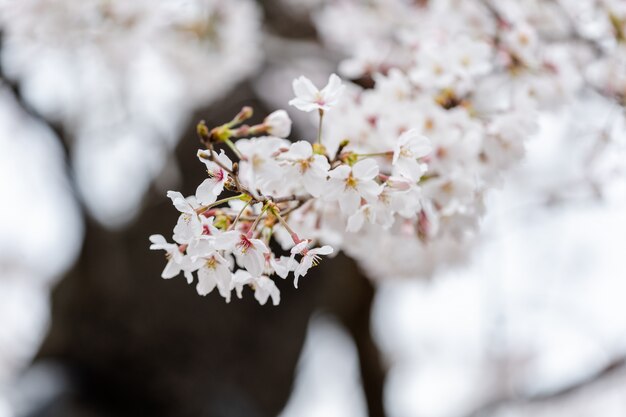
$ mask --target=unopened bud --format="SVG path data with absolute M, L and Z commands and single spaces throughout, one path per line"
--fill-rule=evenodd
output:
M 208 143 L 210 140 L 210 133 L 205 121 L 201 120 L 197 125 L 197 133 L 200 139 L 203 143 Z
M 231 127 L 241 123 L 246 120 L 247 120 L 252 117 L 253 113 L 253 111 L 252 107 L 248 106 L 244 106 L 231 122 L 229 124 Z
M 288 137 L 291 131 L 292 122 L 285 110 L 277 110 L 269 115 L 265 118 L 264 123 L 269 134 L 282 138 Z

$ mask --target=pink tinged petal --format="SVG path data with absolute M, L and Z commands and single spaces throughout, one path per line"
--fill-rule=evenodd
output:
M 311 171 L 307 171 L 302 177 L 302 184 L 307 192 L 314 197 L 319 197 L 323 193 L 325 186 L 327 182 L 326 178 L 321 178 Z
M 252 276 L 256 277 L 260 276 L 263 272 L 264 264 L 265 260 L 263 254 L 256 250 L 252 249 L 248 249 L 242 256 L 242 260 L 245 268 Z
M 327 158 L 321 155 L 313 155 L 313 159 L 312 168 L 317 172 L 323 173 L 326 175 L 330 168 L 330 165 Z
M 154 234 L 149 237 L 150 242 L 154 244 L 152 245 L 162 245 L 167 244 L 167 242 L 163 235 L 158 234 Z
M 420 137 L 416 139 L 414 143 L 411 144 L 411 150 L 416 158 L 421 158 L 428 155 L 432 152 L 433 148 L 431 143 L 429 139 L 424 136 L 420 136 Z
M 280 293 L 274 282 L 270 279 L 264 276 L 260 276 L 255 283 L 256 288 L 255 293 L 255 298 L 261 305 L 265 305 L 269 297 L 273 298 L 272 299 L 273 305 L 278 305 L 280 301 Z
M 294 288 L 298 288 L 299 277 L 307 275 L 308 270 L 313 266 L 313 260 L 312 256 L 303 256 L 296 268 L 294 272 Z
M 181 271 L 181 267 L 180 266 L 174 259 L 170 259 L 162 272 L 161 277 L 165 279 L 169 279 L 174 277 L 178 275 Z
M 294 80 L 292 84 L 293 90 L 296 97 L 311 101 L 315 100 L 316 97 L 319 92 L 318 88 L 311 82 L 311 80 L 304 76 L 300 76 L 300 77 Z
M 216 155 L 216 157 L 221 163 L 223 165 L 229 170 L 232 170 L 233 163 L 230 159 L 226 154 L 223 149 L 222 149 L 218 155 Z
M 326 105 L 326 110 L 331 106 L 335 104 L 344 91 L 345 87 L 342 83 L 341 79 L 335 74 L 331 74 L 329 78 L 328 84 L 324 87 L 320 93 L 324 100 Z
M 327 245 L 322 246 L 322 247 L 311 250 L 310 253 L 316 255 L 328 255 L 333 253 L 335 251 L 334 250 L 331 246 Z
M 215 278 L 215 274 L 214 270 L 204 267 L 206 268 L 201 268 L 198 272 L 198 282 L 196 288 L 198 295 L 205 296 L 214 290 L 217 284 Z
M 230 302 L 231 296 L 231 292 L 233 288 L 232 278 L 232 274 L 228 268 L 224 265 L 220 264 L 216 267 L 215 273 L 215 277 L 217 284 L 218 290 L 221 296 L 225 299 L 227 303 Z
M 355 233 L 361 230 L 362 226 L 364 225 L 365 219 L 365 215 L 362 209 L 359 209 L 352 215 L 348 218 L 346 227 L 346 231 L 351 233 Z
M 398 146 L 394 149 L 394 153 L 392 159 L 392 165 L 395 165 L 397 162 L 399 158 L 401 152 L 401 148 Z
M 350 167 L 345 165 L 342 165 L 330 171 L 329 172 L 328 174 L 330 178 L 339 179 L 343 180 L 347 179 L 350 174 L 351 170 Z
M 176 225 L 173 230 L 173 238 L 177 243 L 182 244 L 188 244 L 192 239 L 201 235 L 202 231 L 202 226 L 200 221 L 196 215 L 192 214 L 182 213 L 179 217 Z
M 199 149 L 197 152 L 197 156 L 200 161 L 205 164 L 207 170 L 213 171 L 220 167 L 212 161 L 209 157 L 208 151 L 207 150 Z M 214 155 L 216 155 L 214 151 Z
M 398 138 L 398 145 L 403 146 L 414 140 L 414 138 L 421 136 L 421 135 L 418 129 L 413 128 L 406 131 L 401 134 Z
M 209 178 L 203 181 L 197 188 L 196 193 L 196 197 L 200 204 L 210 204 L 214 203 L 217 199 L 217 194 L 215 194 L 214 190 L 216 186 L 216 182 L 213 179 Z
M 237 243 L 238 243 L 240 239 L 241 233 L 237 231 L 228 231 L 230 232 L 225 232 L 218 235 L 215 240 L 215 248 L 218 250 L 228 250 L 232 251 Z
M 359 180 L 370 180 L 378 176 L 379 172 L 379 167 L 374 159 L 369 158 L 360 161 L 355 164 L 352 169 L 353 176 Z
M 360 204 L 361 197 L 355 190 L 349 189 L 351 190 L 345 190 L 343 194 L 340 196 L 338 201 L 342 212 L 347 215 L 351 215 L 359 208 Z
M 325 190 L 321 197 L 324 201 L 336 201 L 341 197 L 345 190 L 346 186 L 345 180 L 331 179 L 325 185 Z
M 289 272 L 295 268 L 295 261 L 289 257 L 283 256 L 278 260 L 273 257 L 270 263 L 276 274 L 280 277 L 284 279 L 288 276 Z
M 287 157 L 295 159 L 306 159 L 310 158 L 313 154 L 312 146 L 309 142 L 305 141 L 299 141 L 291 144 Z
M 371 203 L 377 201 L 379 195 L 382 191 L 384 187 L 380 185 L 375 182 L 370 180 L 371 181 L 365 181 L 357 183 L 357 189 L 359 194 L 366 200 Z
M 175 207 L 181 212 L 185 213 L 189 213 L 193 212 L 193 208 L 191 206 L 183 196 L 180 192 L 172 191 L 167 191 L 167 195 L 172 201 Z
M 251 275 L 247 271 L 243 270 L 237 270 L 232 276 L 232 283 L 236 291 L 238 298 L 242 298 L 243 287 L 248 284 L 254 282 L 254 280 Z
M 302 111 L 306 112 L 310 112 L 318 109 L 320 107 L 319 106 L 311 101 L 305 100 L 298 98 L 296 98 L 289 101 L 289 105 L 291 105 Z
M 191 242 L 187 248 L 186 253 L 190 256 L 191 260 L 195 262 L 198 258 L 207 257 L 218 254 L 215 251 L 214 239 L 212 238 L 210 239 L 197 239 Z
M 416 160 L 399 159 L 395 166 L 397 172 L 402 176 L 411 180 L 416 181 L 420 179 L 423 174 L 422 165 Z
M 303 240 L 292 248 L 290 252 L 292 254 L 299 254 L 305 249 L 306 249 L 309 243 L 309 241 L 307 240 Z
M 162 235 L 151 235 L 149 238 L 152 243 L 150 247 L 151 250 L 164 250 L 170 252 L 178 249 L 177 245 L 170 243 L 168 243 Z
M 266 254 L 270 252 L 268 248 L 264 242 L 258 239 L 251 239 L 250 241 L 252 244 L 255 250 L 256 250 L 263 254 Z

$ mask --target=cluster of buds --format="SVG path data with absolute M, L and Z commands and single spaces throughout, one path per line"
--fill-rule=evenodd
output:
M 270 297 L 275 305 L 279 303 L 280 293 L 273 279 L 277 276 L 284 279 L 292 274 L 296 288 L 299 279 L 320 261 L 321 256 L 332 254 L 341 244 L 343 235 L 357 232 L 367 223 L 390 229 L 399 218 L 424 226 L 420 188 L 427 169 L 426 159 L 431 150 L 429 140 L 414 130 L 403 131 L 391 149 L 374 153 L 358 153 L 352 149 L 349 141 L 344 141 L 331 157 L 322 141 L 324 115 L 336 106 L 344 90 L 343 82 L 333 73 L 326 87 L 320 90 L 304 76 L 294 80 L 293 87 L 296 97 L 289 103 L 304 112 L 318 111 L 319 129 L 315 144 L 303 140 L 291 142 L 286 139 L 291 130 L 291 120 L 285 110 L 279 110 L 266 117 L 263 123 L 250 126 L 243 123 L 252 116 L 252 109 L 246 106 L 229 123 L 210 129 L 202 121 L 198 126 L 198 135 L 205 148 L 198 150 L 197 157 L 206 167 L 208 176 L 197 188 L 195 195 L 186 198 L 178 192 L 169 191 L 168 195 L 180 213 L 173 235 L 174 243 L 169 243 L 162 235 L 151 235 L 152 249 L 164 250 L 168 261 L 161 277 L 171 278 L 182 273 L 191 284 L 197 274 L 196 290 L 204 296 L 215 288 L 229 302 L 234 289 L 240 298 L 245 285 L 252 288 L 256 299 L 264 305 Z M 273 238 L 288 252 L 288 256 L 276 254 L 269 245 Z

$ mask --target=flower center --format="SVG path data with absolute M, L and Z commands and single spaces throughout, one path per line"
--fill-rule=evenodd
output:
M 300 172 L 302 173 L 306 172 L 309 168 L 311 164 L 311 163 L 310 159 L 302 159 L 297 162 L 299 166 Z
M 358 181 L 350 174 L 348 178 L 346 180 L 346 188 L 356 188 Z
M 212 258 L 207 259 L 205 265 L 207 268 L 211 269 L 215 269 L 217 265 L 217 261 L 214 257 L 210 257 Z
M 208 173 L 208 177 L 217 181 L 218 182 L 222 181 L 224 178 L 224 171 L 220 169 L 216 171 L 207 171 Z
M 245 254 L 248 249 L 253 246 L 252 242 L 244 235 L 243 234 L 240 236 L 240 240 L 236 246 L 239 248 L 243 255 L 244 254 Z

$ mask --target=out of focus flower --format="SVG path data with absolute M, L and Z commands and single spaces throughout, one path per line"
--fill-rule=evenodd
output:
M 395 169 L 401 175 L 412 180 L 417 181 L 422 175 L 424 170 L 422 165 L 419 160 L 429 154 L 432 150 L 432 146 L 428 138 L 421 134 L 421 131 L 417 129 L 412 129 L 399 136 L 395 147 L 392 162 Z

